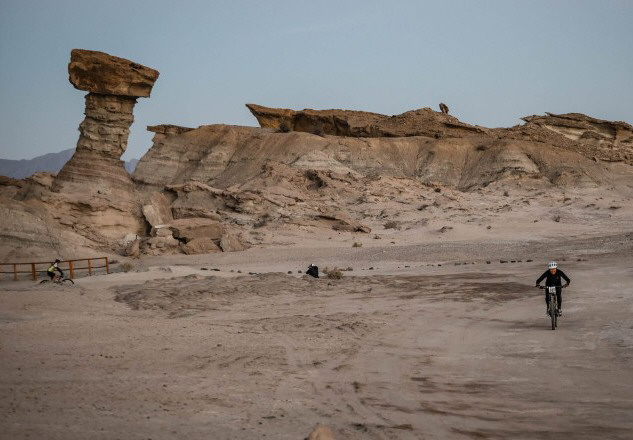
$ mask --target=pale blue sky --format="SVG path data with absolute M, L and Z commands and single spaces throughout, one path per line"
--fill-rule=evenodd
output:
M 68 81 L 67 66 L 72 48 L 99 50 L 156 68 L 161 74 L 149 99 L 138 99 L 126 158 L 139 157 L 150 147 L 152 134 L 144 130 L 147 125 L 170 123 L 194 127 L 214 123 L 258 125 L 243 104 L 251 102 L 268 106 L 301 109 L 343 108 L 393 114 L 446 102 L 454 115 L 465 122 L 487 126 L 510 126 L 520 123 L 520 117 L 531 114 L 581 112 L 597 117 L 633 123 L 633 1 L 620 0 L 606 1 L 400 1 L 290 0 L 244 1 L 0 0 L 0 158 L 21 159 L 75 147 L 83 114 L 85 92 L 74 89 Z

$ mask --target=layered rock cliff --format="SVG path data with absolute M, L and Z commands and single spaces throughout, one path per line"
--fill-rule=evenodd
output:
M 260 175 L 267 163 L 280 163 L 301 170 L 321 170 L 358 176 L 385 176 L 410 178 L 429 185 L 442 185 L 464 190 L 480 187 L 508 177 L 529 176 L 555 183 L 559 175 L 566 173 L 577 177 L 577 182 L 600 184 L 609 177 L 587 157 L 575 152 L 545 147 L 538 142 L 509 139 L 500 139 L 495 136 L 475 135 L 466 137 L 439 139 L 421 136 L 368 138 L 329 136 L 319 136 L 301 132 L 282 133 L 259 128 L 211 125 L 179 133 L 156 135 L 154 145 L 140 161 L 133 176 L 137 183 L 153 189 L 161 189 L 165 184 L 172 185 L 195 181 L 219 188 L 243 185 Z

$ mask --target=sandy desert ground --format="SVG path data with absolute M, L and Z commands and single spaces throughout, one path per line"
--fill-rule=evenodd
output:
M 367 238 L 365 247 L 355 248 L 339 240 L 317 240 L 301 246 L 250 249 L 240 253 L 146 258 L 136 263 L 137 271 L 77 279 L 75 287 L 39 286 L 27 281 L 0 284 L 1 325 L 0 437 L 15 439 L 250 439 L 254 438 L 303 439 L 318 422 L 331 426 L 337 439 L 443 439 L 450 438 L 591 439 L 598 438 L 629 439 L 633 430 L 633 302 L 632 235 L 620 229 L 576 237 L 564 236 L 513 240 L 501 234 L 498 239 L 463 240 L 458 237 L 441 242 L 405 244 Z M 550 255 L 557 255 L 562 269 L 572 278 L 572 286 L 564 292 L 564 315 L 557 331 L 550 330 L 541 292 L 532 286 Z M 342 279 L 312 278 L 297 273 L 310 263 L 348 268 Z

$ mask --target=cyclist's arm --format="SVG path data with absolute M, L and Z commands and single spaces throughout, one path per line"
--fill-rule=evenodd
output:
M 536 285 L 539 285 L 542 280 L 547 276 L 547 271 L 543 273 L 536 281 Z
M 64 275 L 63 271 L 58 267 L 56 267 L 56 269 L 59 273 L 62 278 Z
M 560 273 L 561 277 L 565 280 L 567 284 L 570 284 L 570 280 L 568 276 L 566 276 L 566 274 L 564 272 L 560 271 Z

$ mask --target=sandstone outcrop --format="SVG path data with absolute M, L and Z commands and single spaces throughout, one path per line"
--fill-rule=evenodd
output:
M 46 201 L 52 209 L 56 211 L 60 222 L 72 228 L 92 242 L 106 248 L 122 248 L 123 253 L 127 243 L 120 243 L 121 238 L 129 234 L 144 235 L 146 229 L 138 194 L 121 158 L 126 149 L 131 125 L 134 121 L 133 110 L 138 97 L 148 97 L 158 75 L 157 71 L 127 60 L 99 52 L 74 49 L 68 68 L 71 82 L 76 88 L 90 92 L 85 97 L 85 118 L 79 127 L 80 134 L 75 153 L 56 176 L 51 187 L 54 195 L 43 194 L 39 198 Z M 36 198 L 32 193 L 30 199 Z
M 76 88 L 90 92 L 86 96 L 85 119 L 79 126 L 80 135 L 75 154 L 59 173 L 54 184 L 58 190 L 67 182 L 82 184 L 90 183 L 90 188 L 109 187 L 131 192 L 134 186 L 120 158 L 127 148 L 130 127 L 134 120 L 133 111 L 137 97 L 149 97 L 153 85 L 158 76 L 157 71 L 127 60 L 99 52 L 76 49 L 72 51 L 69 66 L 70 81 Z
M 258 213 L 257 205 L 262 203 L 279 204 L 283 207 L 296 203 L 296 199 L 310 199 L 304 191 L 329 185 L 328 173 L 347 180 L 350 188 L 360 185 L 363 177 L 385 176 L 415 179 L 427 185 L 444 185 L 464 190 L 484 186 L 501 179 L 522 176 L 550 180 L 566 170 L 584 181 L 597 183 L 607 181 L 609 176 L 592 162 L 591 158 L 563 148 L 554 151 L 542 144 L 518 139 L 479 135 L 441 139 L 423 136 L 370 138 L 317 136 L 301 132 L 278 133 L 265 129 L 217 125 L 203 126 L 179 135 L 174 134 L 156 143 L 140 161 L 133 176 L 135 180 L 151 191 L 182 188 L 172 206 L 182 216 L 206 206 L 210 214 L 227 209 L 244 213 Z M 266 176 L 266 164 L 285 164 L 289 173 L 278 183 Z M 270 186 L 276 191 L 283 187 L 283 192 L 272 194 Z M 329 170 L 323 168 L 326 163 Z
M 107 54 L 102 52 L 78 49 L 73 49 L 71 53 L 71 61 L 68 67 L 70 82 L 78 89 L 101 95 L 136 97 L 149 97 L 153 86 L 159 75 L 158 71 L 128 60 Z
M 300 111 L 285 109 L 270 108 L 254 104 L 245 105 L 256 118 L 262 128 L 270 128 L 284 132 L 293 131 L 298 131 L 321 135 L 347 136 L 358 137 L 399 137 L 418 136 L 441 137 L 461 137 L 476 134 L 482 134 L 488 131 L 483 128 L 463 123 L 456 118 L 445 113 L 439 113 L 427 108 L 409 111 L 398 115 L 391 116 L 361 111 L 339 110 L 317 110 L 307 109 Z
M 633 164 L 633 127 L 625 122 L 601 120 L 578 113 L 558 114 L 546 113 L 546 116 L 535 115 L 523 117 L 527 127 L 539 127 L 561 135 L 570 142 L 561 142 L 561 147 L 581 152 L 585 155 L 606 161 L 621 161 Z

